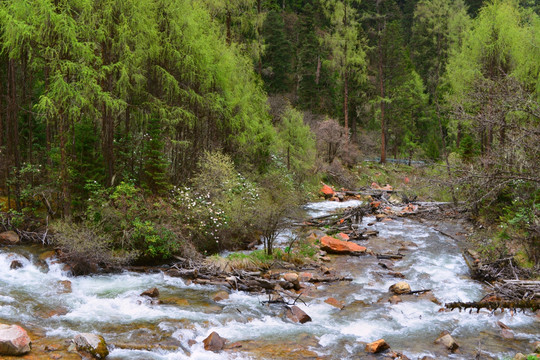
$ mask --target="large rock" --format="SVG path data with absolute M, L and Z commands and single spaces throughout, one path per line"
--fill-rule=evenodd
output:
M 339 240 L 329 236 L 325 236 L 320 239 L 321 245 L 321 249 L 329 253 L 340 254 L 363 253 L 366 251 L 366 248 L 355 243 L 346 241 Z
M 371 353 L 378 353 L 390 348 L 390 347 L 383 338 L 370 343 L 366 344 L 365 351 Z
M 334 196 L 335 195 L 335 191 L 329 186 L 325 184 L 324 183 L 320 191 L 324 196 L 326 198 L 330 198 Z
M 12 231 L 8 231 L 0 233 L 0 244 L 11 245 L 13 245 L 19 243 L 20 241 L 19 235 L 16 232 Z
M 31 341 L 26 331 L 22 327 L 15 325 L 0 324 L 0 355 L 6 355 L 17 356 L 25 354 L 31 351 Z
M 294 306 L 291 307 L 287 309 L 287 314 L 286 314 L 289 319 L 294 322 L 303 324 L 307 322 L 312 321 L 311 317 L 298 307 L 294 305 Z
M 453 338 L 447 331 L 443 331 L 435 341 L 436 344 L 440 344 L 444 345 L 447 349 L 453 352 L 457 350 L 459 346 L 455 340 Z
M 227 341 L 227 339 L 221 337 L 218 333 L 214 332 L 212 332 L 207 338 L 203 340 L 203 342 L 205 350 L 210 351 L 217 352 L 222 351 Z
M 102 336 L 89 333 L 82 333 L 75 336 L 74 341 L 77 351 L 89 354 L 95 359 L 104 359 L 109 353 L 105 340 Z
M 406 282 L 402 281 L 403 282 L 399 282 L 390 286 L 389 290 L 398 295 L 408 293 L 411 291 L 410 285 Z

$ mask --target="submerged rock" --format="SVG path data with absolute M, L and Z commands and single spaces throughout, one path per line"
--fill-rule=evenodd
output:
M 74 341 L 77 351 L 90 354 L 94 359 L 104 359 L 109 353 L 106 342 L 102 336 L 89 333 L 82 333 L 75 336 Z
M 71 293 L 72 291 L 72 285 L 71 281 L 67 280 L 60 280 L 62 281 L 58 281 L 59 288 L 58 291 L 60 293 Z
M 332 297 L 331 297 L 327 299 L 326 298 L 325 303 L 326 303 L 341 310 L 342 308 L 343 310 L 344 306 L 343 302 L 336 299 Z
M 213 295 L 213 301 L 218 302 L 224 300 L 229 299 L 229 295 L 226 291 L 222 290 L 223 291 L 219 291 Z
M 20 240 L 19 236 L 16 232 L 12 231 L 8 231 L 0 233 L 0 244 L 10 245 L 14 245 L 20 242 Z
M 369 353 L 378 353 L 390 348 L 390 347 L 383 338 L 370 343 L 366 344 L 365 351 Z
M 222 351 L 227 341 L 227 339 L 221 337 L 218 333 L 214 332 L 212 332 L 207 338 L 203 340 L 203 342 L 205 350 L 210 351 L 217 352 Z
M 26 331 L 22 327 L 15 325 L 0 324 L 0 355 L 8 355 L 17 356 L 25 354 L 31 351 L 31 341 Z

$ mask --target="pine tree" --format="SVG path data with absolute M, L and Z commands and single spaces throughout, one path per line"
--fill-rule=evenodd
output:
M 265 85 L 269 93 L 283 93 L 289 91 L 289 76 L 291 69 L 291 47 L 285 35 L 284 24 L 283 20 L 279 13 L 275 11 L 271 11 L 268 15 L 264 23 L 263 30 L 263 34 L 265 41 L 265 51 L 262 62 L 263 66 L 262 76 L 265 81 Z
M 330 27 L 325 40 L 331 50 L 332 54 L 331 64 L 339 74 L 343 93 L 343 106 L 344 126 L 347 132 L 349 127 L 349 91 L 350 83 L 354 81 L 362 82 L 366 76 L 366 59 L 364 39 L 361 35 L 357 12 L 353 6 L 358 1 L 354 0 L 326 0 L 324 3 L 327 16 L 329 19 Z

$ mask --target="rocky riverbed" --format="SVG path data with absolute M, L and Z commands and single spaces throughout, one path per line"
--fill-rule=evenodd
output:
M 303 323 L 291 317 L 292 303 L 268 302 L 268 295 L 232 290 L 226 286 L 198 284 L 162 273 L 133 273 L 70 277 L 61 264 L 37 247 L 3 247 L 0 251 L 0 323 L 21 325 L 27 330 L 32 341 L 32 351 L 21 358 L 32 359 L 81 359 L 71 340 L 81 333 L 101 334 L 109 347 L 108 359 L 338 359 L 378 358 L 495 359 L 511 358 L 518 352 L 530 353 L 539 339 L 539 322 L 535 314 L 483 310 L 473 313 L 444 310 L 444 303 L 456 301 L 478 301 L 490 290 L 487 286 L 471 279 L 458 240 L 468 231 L 466 223 L 454 220 L 446 222 L 396 217 L 376 220 L 374 216 L 365 216 L 357 228 L 373 230 L 377 235 L 355 242 L 367 251 L 348 255 L 327 255 L 327 262 L 298 269 L 273 269 L 279 279 L 285 274 L 297 274 L 299 287 L 287 290 L 298 295 L 294 305 L 312 319 Z M 342 207 L 359 205 L 353 201 L 311 203 L 306 208 L 308 217 L 321 216 Z M 223 350 L 207 351 L 203 341 L 214 332 L 226 340 Z M 411 290 L 399 295 L 389 289 L 398 282 L 406 282 Z M 342 278 L 344 281 L 310 282 L 310 277 Z M 369 351 L 381 348 L 381 338 L 390 348 L 375 355 Z M 379 257 L 375 254 L 396 254 L 395 258 Z M 155 287 L 158 294 L 140 294 Z M 447 334 L 459 347 L 449 346 Z M 22 266 L 10 270 L 14 260 Z M 314 235 L 320 239 L 324 234 L 316 231 Z

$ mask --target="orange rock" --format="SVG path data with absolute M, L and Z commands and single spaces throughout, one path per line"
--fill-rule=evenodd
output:
M 218 352 L 222 350 L 227 340 L 221 337 L 218 333 L 214 332 L 212 332 L 207 338 L 203 340 L 203 342 L 205 350 L 209 351 Z
M 321 240 L 321 250 L 327 251 L 329 253 L 344 254 L 364 252 L 366 251 L 366 248 L 355 243 L 339 240 L 329 236 L 324 236 Z
M 370 204 L 371 207 L 375 209 L 380 207 L 381 203 L 381 201 L 372 201 Z
M 313 279 L 313 274 L 309 272 L 302 272 L 304 273 L 300 273 L 300 279 L 303 281 L 307 281 L 311 279 L 312 277 Z
M 326 303 L 337 308 L 341 310 L 344 306 L 343 302 L 336 299 L 332 297 L 331 297 L 327 299 L 326 298 L 325 303 Z
M 365 350 L 366 352 L 373 353 L 378 353 L 390 348 L 390 347 L 386 342 L 384 339 L 380 339 L 366 345 Z
M 418 207 L 417 205 L 411 204 L 410 203 L 402 209 L 401 213 L 413 213 L 417 211 Z
M 336 239 L 337 238 L 344 241 L 347 241 L 351 238 L 348 235 L 342 232 L 336 235 Z
M 332 197 L 335 195 L 335 191 L 329 186 L 325 184 L 323 184 L 323 186 L 320 191 L 326 197 Z
M 403 181 L 405 184 L 409 184 L 410 181 L 408 177 L 405 177 Z

